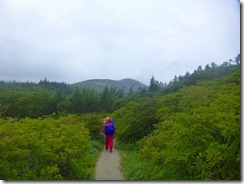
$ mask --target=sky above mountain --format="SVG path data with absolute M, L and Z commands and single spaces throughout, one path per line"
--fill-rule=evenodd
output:
M 187 71 L 191 73 L 200 65 L 204 67 L 212 62 L 219 64 L 234 58 L 240 51 L 240 1 L 236 0 L 0 0 L 0 80 L 8 81 L 13 80 L 38 82 L 46 77 L 50 81 L 73 83 L 90 79 L 108 79 L 119 80 L 125 78 L 132 78 L 148 85 L 152 76 L 159 81 L 168 83 L 174 76 L 184 75 Z

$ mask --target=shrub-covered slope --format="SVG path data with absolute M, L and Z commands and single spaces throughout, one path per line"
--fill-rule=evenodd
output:
M 128 169 L 132 172 L 142 173 L 138 178 L 142 178 L 148 180 L 240 180 L 240 69 L 238 66 L 230 75 L 210 81 L 202 81 L 192 86 L 182 88 L 176 92 L 164 95 L 143 99 L 128 103 L 127 105 L 114 112 L 113 115 L 117 120 L 117 125 L 118 129 L 117 138 L 124 142 L 128 142 L 137 143 L 139 149 L 138 158 L 145 167 L 141 167 L 139 172 L 138 167 L 130 165 L 130 167 L 134 167 L 138 170 Z M 153 131 L 153 124 L 156 126 Z M 128 173 L 128 176 L 132 174 Z

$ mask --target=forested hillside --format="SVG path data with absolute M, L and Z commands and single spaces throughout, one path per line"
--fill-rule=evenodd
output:
M 102 83 L 103 89 L 100 93 L 99 90 L 93 89 L 88 86 L 87 88 L 80 88 L 79 86 L 56 82 L 50 82 L 46 79 L 39 82 L 40 83 L 26 82 L 15 82 L 17 81 L 10 82 L 0 81 L 0 116 L 4 118 L 9 117 L 23 118 L 26 117 L 36 118 L 45 115 L 49 115 L 54 113 L 58 115 L 74 114 L 79 114 L 91 112 L 111 112 L 116 109 L 121 105 L 121 99 L 134 92 L 146 88 L 146 86 L 132 79 L 125 79 L 118 82 L 113 81 L 113 85 L 105 85 L 104 80 Z
M 192 74 L 186 72 L 185 76 L 176 77 L 167 84 L 158 81 L 152 76 L 149 87 L 141 88 L 137 91 L 130 90 L 127 95 L 123 90 L 106 86 L 102 92 L 98 92 L 92 89 L 84 89 L 76 88 L 64 83 L 50 82 L 45 80 L 38 83 L 0 82 L 0 145 L 1 149 L 0 156 L 0 179 L 9 180 L 86 180 L 93 179 L 94 166 L 99 152 L 103 147 L 103 136 L 101 132 L 104 117 L 111 116 L 115 118 L 117 130 L 116 135 L 117 148 L 122 152 L 122 169 L 127 180 L 240 180 L 240 84 L 241 80 L 240 67 L 240 54 L 237 57 L 218 66 L 214 62 L 204 67 L 199 66 Z

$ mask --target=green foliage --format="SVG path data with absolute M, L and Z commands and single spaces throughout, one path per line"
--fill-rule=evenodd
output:
M 173 80 L 170 81 L 168 85 L 163 85 L 160 89 L 160 93 L 163 94 L 167 94 L 178 91 L 180 89 L 185 86 L 196 85 L 198 81 L 212 80 L 220 78 L 228 75 L 238 68 L 240 68 L 240 54 L 238 54 L 237 58 L 236 56 L 234 63 L 230 58 L 230 62 L 223 62 L 223 64 L 219 65 L 219 66 L 213 62 L 209 65 L 209 64 L 206 65 L 204 69 L 200 65 L 191 75 L 188 71 L 184 76 L 178 76 L 180 77 L 175 76 Z M 157 84 L 160 84 L 157 82 L 156 80 Z
M 159 82 L 155 80 L 156 79 L 152 76 L 152 77 L 150 81 L 149 91 L 151 92 L 155 92 L 159 90 L 160 88 Z
M 2 118 L 10 117 L 19 118 L 23 118 L 27 117 L 34 118 L 41 117 L 46 115 L 50 115 L 54 113 L 60 116 L 64 116 L 71 113 L 74 114 L 92 113 L 97 112 L 102 112 L 106 113 L 111 112 L 115 109 L 119 108 L 123 102 L 124 94 L 123 89 L 118 90 L 115 88 L 105 88 L 102 94 L 92 89 L 81 89 L 77 87 L 74 89 L 67 85 L 65 88 L 65 84 L 61 84 L 53 82 L 49 82 L 45 80 L 40 82 L 39 84 L 31 83 L 15 83 L 17 82 L 10 83 L 0 82 L 0 92 L 2 89 L 2 93 L 0 93 L 0 114 Z M 69 93 L 66 89 L 70 89 Z
M 164 107 L 168 104 L 162 104 L 162 108 L 158 110 L 156 116 L 162 118 L 162 123 L 156 125 L 157 129 L 147 136 L 142 139 L 138 142 L 140 152 L 142 160 L 148 164 L 146 168 L 145 177 L 149 180 L 240 180 L 240 86 L 238 81 L 240 80 L 240 71 L 237 69 L 235 73 L 223 79 L 219 79 L 214 81 L 197 83 L 198 85 L 185 88 L 174 94 L 162 97 L 161 102 L 167 103 L 174 99 L 177 99 L 175 104 Z
M 54 119 L 49 117 L 42 119 L 30 119 L 28 118 L 17 121 L 13 119 L 4 120 L 0 119 L 0 145 L 1 149 L 0 160 L 1 160 L 0 167 L 0 178 L 6 180 L 85 180 L 89 180 L 93 175 L 93 170 L 96 159 L 95 159 L 98 152 L 94 145 L 98 143 L 90 140 L 89 132 L 84 123 L 79 121 L 73 116 L 63 117 L 64 118 Z
M 1 105 L 7 107 L 0 113 L 2 113 L 2 117 L 15 117 L 20 118 L 29 117 L 34 118 L 39 117 L 44 115 L 48 115 L 54 112 L 53 101 L 53 99 L 51 95 L 45 92 L 16 92 L 10 93 L 4 92 L 6 93 L 1 93 L 0 96 Z
M 85 113 L 87 114 L 82 114 L 74 117 L 75 120 L 79 122 L 84 122 L 84 123 L 87 129 L 88 127 L 89 133 L 90 135 L 92 140 L 104 141 L 103 140 L 103 136 L 101 136 L 101 134 L 103 126 L 103 122 L 102 120 L 105 116 L 104 114 L 94 113 Z
M 104 90 L 101 95 L 100 102 L 100 106 L 99 104 L 100 109 L 99 110 L 104 113 L 108 112 L 109 113 L 110 113 L 121 106 L 121 101 L 123 104 L 123 100 L 124 94 L 123 89 L 121 90 L 119 89 L 118 91 L 116 88 L 112 88 L 107 86 L 105 86 Z
M 112 112 L 113 108 L 113 104 L 114 98 L 116 98 L 115 94 L 115 90 L 114 88 L 110 88 L 110 90 L 106 85 L 104 89 L 104 90 L 101 96 L 100 106 L 102 111 L 105 112 Z
M 122 142 L 116 139 L 116 147 L 119 151 L 120 149 L 121 162 L 121 166 L 123 174 L 127 181 L 128 180 L 144 180 L 146 179 L 144 176 L 145 169 L 147 166 L 147 164 L 143 162 L 142 161 L 139 157 L 140 157 L 138 150 L 138 146 L 134 143 L 128 143 Z
M 139 140 L 143 137 L 151 132 L 154 128 L 154 124 L 158 123 L 159 121 L 154 115 L 156 111 L 157 107 L 157 104 L 155 99 L 151 98 L 142 98 L 137 101 L 132 102 L 134 101 L 128 103 L 124 106 L 112 113 L 112 115 L 116 120 L 116 126 L 117 128 L 116 135 L 120 141 L 129 142 L 135 142 Z
M 71 113 L 78 114 L 86 113 L 91 112 L 97 112 L 99 108 L 100 96 L 100 94 L 99 93 L 94 91 L 95 90 L 88 89 L 84 89 L 80 90 L 77 86 L 76 88 L 73 95 L 70 98 L 70 105 L 69 109 Z
M 71 86 L 62 82 L 63 83 L 53 82 L 49 82 L 46 78 L 43 82 L 42 79 L 39 83 L 27 82 L 20 82 L 12 81 L 8 82 L 0 81 L 0 92 L 6 92 L 11 91 L 16 92 L 20 91 L 25 92 L 42 92 L 40 91 L 46 92 L 50 92 L 53 94 L 54 94 L 60 91 L 67 95 L 72 93 L 73 89 Z
M 139 159 L 139 155 L 138 152 L 130 150 L 131 151 L 121 150 L 120 149 L 121 155 L 121 163 L 122 171 L 127 181 L 128 180 L 146 180 L 145 173 L 144 173 L 146 169 L 147 165 L 147 164 L 143 162 Z

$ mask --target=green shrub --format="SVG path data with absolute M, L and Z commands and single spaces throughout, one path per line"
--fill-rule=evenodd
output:
M 141 98 L 136 101 L 132 101 L 128 103 L 119 109 L 112 113 L 112 116 L 115 118 L 116 122 L 116 128 L 117 126 L 116 135 L 120 141 L 130 143 L 134 143 L 150 133 L 151 133 L 154 128 L 154 125 L 158 123 L 159 119 L 155 117 L 156 109 L 158 108 L 158 104 L 157 104 L 155 99 L 151 98 Z
M 240 180 L 240 87 L 238 83 L 223 83 L 223 81 L 233 81 L 235 80 L 220 80 L 209 82 L 202 82 L 195 86 L 186 88 L 181 90 L 182 97 L 178 104 L 184 107 L 181 112 L 167 114 L 171 111 L 164 111 L 165 107 L 158 111 L 157 116 L 162 116 L 163 122 L 157 125 L 157 129 L 147 136 L 142 139 L 138 142 L 141 158 L 148 164 L 146 168 L 145 177 L 148 180 Z
M 49 117 L 42 119 L 28 119 L 28 118 L 17 121 L 12 119 L 6 120 L 0 119 L 0 145 L 1 149 L 0 156 L 0 178 L 4 180 L 83 180 L 87 180 L 91 178 L 93 174 L 93 170 L 96 160 L 94 154 L 98 153 L 91 147 L 89 132 L 84 123 L 78 121 L 74 116 L 62 117 L 64 118 L 54 119 Z

